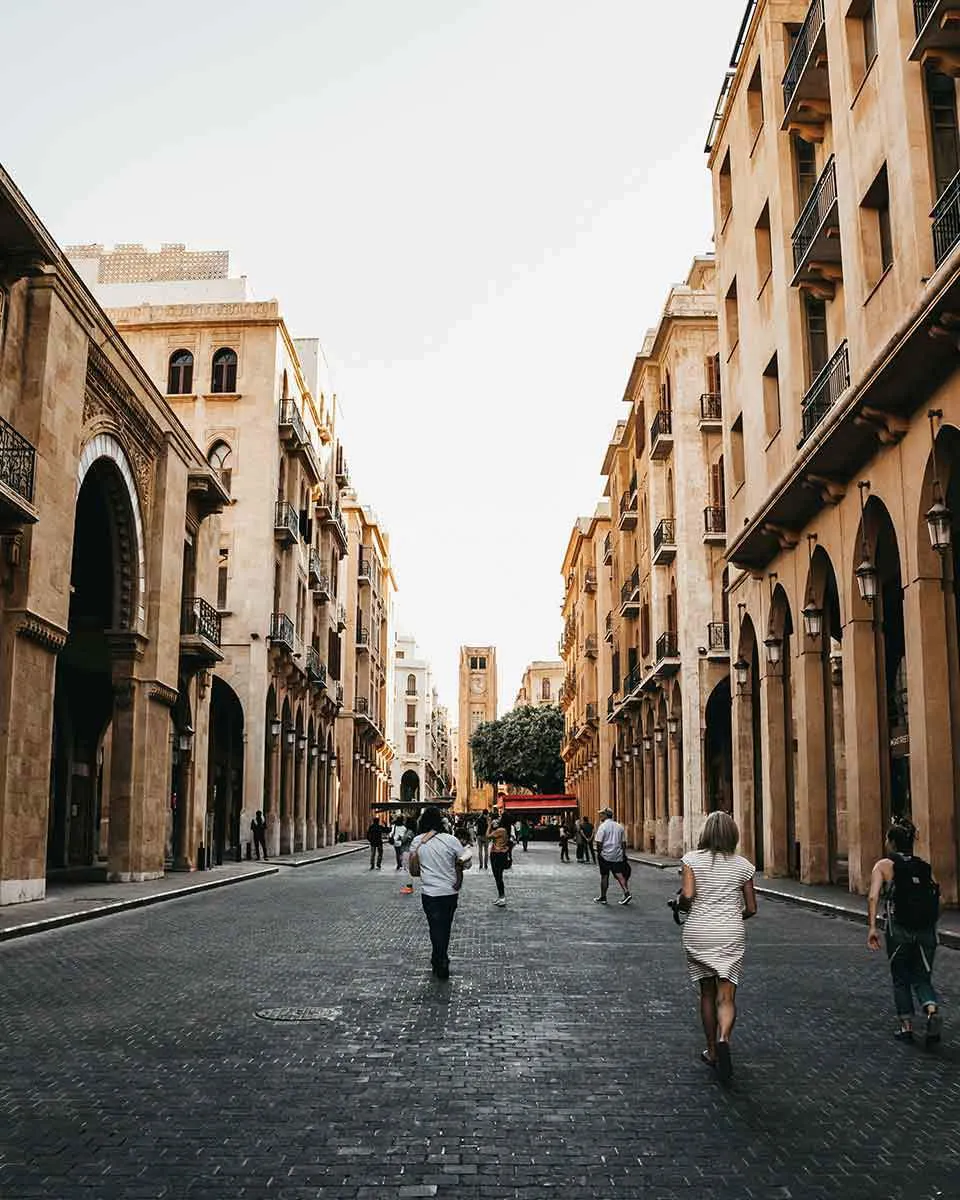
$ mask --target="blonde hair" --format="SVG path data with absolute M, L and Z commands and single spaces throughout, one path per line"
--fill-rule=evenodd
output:
M 739 841 L 739 832 L 736 822 L 728 813 L 721 811 L 715 811 L 708 816 L 701 835 L 698 848 L 716 853 L 731 855 L 736 852 Z

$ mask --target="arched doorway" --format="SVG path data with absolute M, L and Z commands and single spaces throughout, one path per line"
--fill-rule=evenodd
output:
M 207 812 L 213 815 L 213 843 L 211 848 L 214 860 L 218 865 L 225 861 L 242 861 L 241 813 L 243 801 L 244 723 L 242 704 L 233 689 L 218 676 L 214 676 L 211 683 L 210 718 L 208 750 L 208 789 Z
M 768 633 L 765 643 L 767 650 L 766 670 L 763 681 L 764 719 L 768 752 L 763 762 L 767 773 L 766 799 L 769 842 L 766 849 L 767 871 L 772 874 L 800 878 L 800 862 L 795 780 L 796 768 L 793 729 L 793 621 L 789 602 L 783 586 L 777 583 L 771 598 Z
M 763 870 L 765 861 L 765 830 L 762 723 L 761 716 L 761 682 L 758 640 L 753 620 L 743 612 L 745 605 L 738 605 L 738 613 L 742 613 L 737 640 L 737 654 L 734 664 L 736 691 L 733 700 L 733 765 L 736 781 L 734 792 L 734 815 L 740 828 L 742 852 L 755 863 L 758 869 Z
M 733 815 L 732 714 L 732 700 L 729 674 L 714 687 L 707 701 L 704 716 L 704 758 L 706 805 L 707 812 L 720 811 Z
M 290 854 L 293 848 L 293 803 L 294 773 L 294 751 L 296 736 L 289 700 L 285 697 L 281 711 L 281 718 L 279 780 L 279 854 Z
M 275 857 L 279 852 L 279 812 L 280 762 L 282 738 L 282 730 L 277 707 L 276 693 L 272 684 L 268 690 L 265 705 L 264 738 L 264 769 L 262 791 L 262 810 L 266 825 L 267 850 L 270 855 Z
M 400 787 L 400 796 L 401 804 L 419 801 L 420 797 L 420 779 L 418 773 L 411 769 L 404 772 L 401 778 Z
M 181 677 L 177 701 L 171 713 L 171 787 L 165 858 L 166 866 L 178 869 L 189 869 L 190 830 L 189 825 L 192 807 L 190 794 L 192 774 L 189 758 L 189 747 L 192 742 L 193 730 L 192 717 L 186 685 Z
M 295 740 L 293 746 L 294 778 L 294 816 L 293 849 L 297 853 L 305 850 L 306 840 L 306 753 L 307 741 L 304 728 L 303 705 L 297 707 L 295 722 Z

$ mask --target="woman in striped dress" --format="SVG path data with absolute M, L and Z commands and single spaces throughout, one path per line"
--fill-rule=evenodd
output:
M 707 1046 L 701 1057 L 705 1062 L 717 1068 L 722 1080 L 727 1082 L 733 1073 L 729 1044 L 736 1018 L 735 993 L 740 980 L 745 947 L 744 921 L 756 914 L 757 908 L 753 879 L 755 868 L 748 860 L 736 853 L 740 833 L 732 817 L 724 812 L 714 812 L 707 818 L 698 849 L 683 856 L 683 879 L 680 907 L 688 912 L 682 939 L 688 967 L 693 981 L 700 988 L 700 1010 Z

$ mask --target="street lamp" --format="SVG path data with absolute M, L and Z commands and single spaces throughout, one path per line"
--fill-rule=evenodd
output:
M 671 738 L 675 738 L 679 732 L 680 722 L 676 716 L 670 716 L 667 720 L 667 729 Z
M 816 603 L 813 591 L 813 547 L 817 540 L 816 533 L 807 534 L 808 542 L 808 587 L 807 602 L 802 612 L 805 634 L 812 639 L 819 639 L 822 633 L 823 611 Z
M 870 489 L 870 481 L 858 481 L 861 512 L 862 560 L 856 568 L 855 573 L 861 598 L 865 602 L 872 605 L 877 597 L 879 580 L 876 567 L 870 556 L 866 533 L 864 491 Z
M 305 735 L 301 735 L 298 740 L 298 750 L 302 753 L 306 749 L 308 740 Z
M 933 475 L 933 488 L 934 502 L 926 514 L 926 524 L 932 548 L 941 556 L 949 549 L 952 539 L 952 514 L 944 503 L 941 483 L 939 477 L 936 453 L 936 439 L 933 422 L 938 419 L 942 420 L 942 410 L 929 410 L 928 415 L 931 433 Z
M 654 729 L 654 736 L 657 746 L 662 745 L 664 736 L 664 731 L 662 726 L 658 725 Z
M 747 685 L 749 677 L 750 668 L 749 664 L 742 656 L 736 660 L 733 666 L 737 688 L 742 691 Z
M 764 639 L 764 644 L 766 648 L 768 661 L 771 665 L 775 666 L 781 662 L 782 658 L 783 644 L 782 639 L 772 632 Z
M 642 738 L 644 750 L 649 754 L 652 750 L 653 746 L 653 738 L 648 734 Z
M 287 744 L 292 746 L 296 740 L 296 732 L 292 727 L 288 727 L 286 733 L 286 740 Z
M 280 736 L 282 728 L 282 724 L 279 718 L 273 718 L 270 723 L 270 731 L 271 737 L 275 739 Z

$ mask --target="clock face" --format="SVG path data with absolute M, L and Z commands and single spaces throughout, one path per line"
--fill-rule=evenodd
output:
M 471 691 L 475 694 L 481 693 L 484 689 L 484 681 L 482 677 L 478 676 L 473 676 L 470 683 Z

